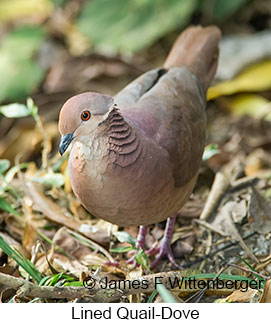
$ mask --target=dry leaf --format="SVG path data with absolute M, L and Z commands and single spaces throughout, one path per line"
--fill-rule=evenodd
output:
M 72 217 L 67 216 L 62 208 L 52 200 L 44 195 L 43 193 L 39 191 L 37 185 L 31 182 L 27 182 L 27 186 L 28 194 L 35 204 L 44 215 L 50 220 L 60 224 L 78 232 L 102 245 L 106 245 L 109 241 L 109 237 L 106 231 L 100 230 L 96 232 L 91 231 L 91 226 L 87 225 L 79 220 Z
M 235 291 L 226 298 L 225 299 L 226 302 L 234 302 L 239 303 L 250 302 L 258 292 L 256 289 L 251 289 L 249 288 L 246 292 L 239 290 Z
M 262 296 L 260 300 L 260 303 L 271 303 L 271 279 L 270 279 L 268 280 L 267 280 L 265 284 L 264 289 Z
M 240 92 L 258 91 L 262 91 L 267 90 L 271 88 L 271 82 L 270 78 L 271 72 L 271 60 L 267 60 L 256 64 L 254 64 L 247 68 L 240 74 L 232 80 L 218 84 L 210 88 L 209 89 L 207 95 L 208 100 L 213 99 L 222 95 L 229 95 Z
M 227 105 L 226 103 L 226 108 L 234 115 L 249 115 L 256 118 L 264 118 L 265 116 L 265 119 L 270 121 L 271 119 L 271 114 L 270 103 L 267 99 L 262 96 L 254 94 L 241 94 L 235 96 L 230 100 L 229 100 Z
M 252 192 L 251 197 L 249 202 L 248 215 L 248 220 L 251 225 L 252 228 L 257 232 L 261 234 L 266 234 L 270 232 L 271 230 L 271 216 L 270 212 L 271 208 L 271 201 L 266 199 L 263 195 L 261 195 L 253 186 L 252 188 Z
M 49 16 L 53 8 L 53 4 L 48 0 L 23 0 L 25 1 L 19 0 L 0 0 L 0 21 L 9 21 L 20 17 L 29 16 L 39 16 L 39 18 L 45 18 Z

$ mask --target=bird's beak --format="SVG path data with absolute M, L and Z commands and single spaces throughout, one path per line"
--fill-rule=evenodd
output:
M 74 138 L 74 132 L 70 133 L 69 133 L 62 136 L 61 139 L 59 147 L 59 151 L 61 155 L 63 155 Z

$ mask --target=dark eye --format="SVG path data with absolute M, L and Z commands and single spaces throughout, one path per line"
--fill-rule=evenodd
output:
M 91 115 L 91 113 L 87 110 L 86 110 L 82 112 L 81 115 L 81 119 L 84 121 L 86 121 L 90 119 Z

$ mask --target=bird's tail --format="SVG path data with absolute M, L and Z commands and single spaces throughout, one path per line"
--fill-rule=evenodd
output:
M 219 47 L 219 43 L 221 36 L 221 32 L 217 27 L 211 26 L 204 28 L 200 26 L 196 26 L 194 27 L 190 27 L 181 34 L 175 42 L 165 62 L 164 67 L 167 69 L 174 67 L 179 67 L 183 66 L 186 67 L 197 76 L 204 89 L 207 90 L 213 78 L 214 78 L 218 62 Z

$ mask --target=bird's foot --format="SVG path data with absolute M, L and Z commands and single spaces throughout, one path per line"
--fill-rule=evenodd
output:
M 126 262 L 127 264 L 131 264 L 132 265 L 137 266 L 138 264 L 136 260 L 136 256 L 137 252 L 141 249 L 144 250 L 145 244 L 145 238 L 147 233 L 148 227 L 146 226 L 140 226 L 140 227 L 136 243 L 136 249 L 132 251 L 133 253 L 133 254 Z
M 171 216 L 173 217 L 168 218 L 163 238 L 159 247 L 155 244 L 147 251 L 144 247 L 145 237 L 147 233 L 147 227 L 145 226 L 140 227 L 140 229 L 138 237 L 136 246 L 137 250 L 134 251 L 134 255 L 126 262 L 129 264 L 137 265 L 136 258 L 136 253 L 141 247 L 147 256 L 153 256 L 158 254 L 154 260 L 151 265 L 151 269 L 155 269 L 165 255 L 172 264 L 175 268 L 181 269 L 181 266 L 175 261 L 171 246 L 171 241 L 172 235 L 174 231 L 174 227 L 176 218 L 176 216 Z
M 160 247 L 156 248 L 153 252 L 153 254 L 158 254 L 155 259 L 151 264 L 151 269 L 154 269 L 160 262 L 164 257 L 165 256 L 167 256 L 168 259 L 173 266 L 179 269 L 183 268 L 179 265 L 177 263 L 174 258 L 174 257 L 171 246 L 171 241 L 164 238 L 163 238 L 161 242 L 161 243 Z M 149 250 L 145 253 L 149 254 Z
M 169 218 L 168 218 L 167 222 L 163 239 L 162 239 L 160 247 L 156 248 L 155 247 L 153 251 L 152 249 L 152 254 L 158 253 L 158 254 L 154 261 L 151 265 L 151 269 L 155 268 L 160 262 L 163 258 L 166 255 L 168 259 L 176 268 L 181 269 L 181 266 L 177 264 L 174 258 L 174 257 L 171 246 L 171 240 L 174 229 L 174 225 L 176 220 L 176 215 Z M 149 255 L 150 251 L 146 253 Z

